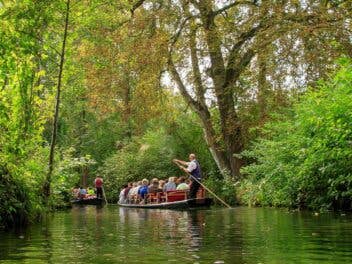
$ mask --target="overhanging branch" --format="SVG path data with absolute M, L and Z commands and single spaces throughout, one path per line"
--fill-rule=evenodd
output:
M 132 15 L 133 16 L 136 9 L 137 9 L 142 5 L 144 5 L 142 4 L 146 1 L 144 0 L 140 0 L 136 2 L 132 7 L 130 11 Z
M 221 8 L 217 10 L 213 11 L 213 16 L 217 16 L 218 15 L 235 6 L 242 5 L 249 5 L 256 6 L 256 1 L 236 1 L 232 3 Z

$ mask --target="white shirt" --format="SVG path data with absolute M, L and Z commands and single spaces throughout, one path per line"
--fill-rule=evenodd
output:
M 187 162 L 187 167 L 188 165 L 187 170 L 189 173 L 190 173 L 197 168 L 197 162 L 196 164 L 195 160 L 190 161 L 192 162 Z
M 139 186 L 135 187 L 134 187 L 129 191 L 128 196 L 129 197 L 131 198 L 132 197 L 135 195 L 139 194 L 138 193 Z
M 126 202 L 125 199 L 124 195 L 125 189 L 124 189 L 122 190 L 121 191 L 119 197 L 119 203 L 125 203 Z

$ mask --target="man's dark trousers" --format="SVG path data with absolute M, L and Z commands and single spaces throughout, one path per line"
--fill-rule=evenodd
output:
M 190 198 L 196 198 L 197 192 L 200 186 L 201 185 L 197 182 L 201 180 L 195 181 L 197 180 L 192 179 L 192 181 L 190 189 Z

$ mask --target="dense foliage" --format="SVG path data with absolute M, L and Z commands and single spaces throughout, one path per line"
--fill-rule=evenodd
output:
M 245 203 L 255 205 L 264 205 L 298 207 L 306 207 L 314 209 L 329 209 L 333 208 L 352 209 L 352 176 L 351 172 L 352 166 L 352 132 L 351 128 L 352 120 L 352 63 L 344 61 L 341 68 L 333 78 L 320 82 L 316 88 L 312 88 L 294 104 L 292 109 L 288 109 L 286 114 L 277 116 L 274 121 L 267 124 L 264 129 L 265 136 L 254 143 L 252 149 L 244 152 L 245 156 L 256 161 L 252 164 L 243 168 L 243 172 L 248 176 L 241 184 L 239 195 Z
M 321 207 L 345 207 L 349 200 L 348 176 L 343 174 L 348 163 L 348 144 L 341 139 L 348 136 L 347 119 L 342 113 L 348 110 L 349 101 L 341 95 L 331 107 L 310 109 L 318 99 L 322 102 L 340 95 L 334 89 L 326 100 L 323 94 L 342 85 L 343 71 L 333 81 L 316 85 L 317 81 L 336 67 L 335 58 L 352 55 L 350 1 L 255 1 L 188 1 L 130 0 L 112 1 L 91 0 L 13 1 L 0 1 L 0 226 L 9 226 L 29 222 L 48 210 L 69 204 L 72 187 L 79 185 L 91 185 L 97 173 L 103 176 L 108 199 L 115 201 L 121 186 L 128 181 L 153 177 L 164 178 L 182 174 L 171 162 L 172 158 L 186 159 L 190 152 L 196 153 L 203 168 L 205 183 L 228 201 L 235 202 L 235 186 L 242 185 L 238 194 L 243 201 L 252 204 Z M 285 115 L 277 117 L 278 121 L 265 126 L 266 138 L 259 140 L 243 159 L 240 154 L 262 133 L 260 128 L 285 106 Z M 292 98 L 306 90 L 309 83 L 313 87 L 294 108 L 290 108 Z M 256 160 L 256 163 L 244 169 L 247 178 L 243 181 L 239 172 L 240 166 Z M 340 112 L 342 117 L 325 114 L 328 110 Z M 265 150 L 277 164 L 266 161 Z M 344 78 L 348 79 L 347 66 Z
M 0 28 L 1 47 L 0 60 L 0 163 L 0 191 L 1 195 L 0 212 L 0 225 L 10 226 L 28 221 L 30 216 L 42 211 L 42 202 L 40 190 L 44 174 L 46 152 L 42 136 L 43 127 L 48 116 L 47 105 L 50 101 L 50 94 L 46 94 L 43 86 L 40 81 L 45 72 L 39 68 L 40 57 L 38 53 L 42 46 L 35 37 L 35 34 L 42 34 L 42 24 L 48 14 L 41 4 L 31 6 L 26 3 L 19 3 L 16 9 L 11 4 L 6 11 L 0 10 L 1 17 Z M 35 14 L 36 8 L 43 11 L 41 16 Z M 34 16 L 30 20 L 27 16 Z
M 172 162 L 173 158 L 187 159 L 189 153 L 197 153 L 206 177 L 210 174 L 216 172 L 217 168 L 203 139 L 202 131 L 195 116 L 190 113 L 185 113 L 171 122 L 166 122 L 163 124 L 157 123 L 153 123 L 143 136 L 139 137 L 135 137 L 104 162 L 104 165 L 99 169 L 100 173 L 106 177 L 106 188 L 109 199 L 114 200 L 118 199 L 120 187 L 128 182 L 141 180 L 144 178 L 150 179 L 154 178 L 165 179 L 172 176 L 179 176 L 183 174 Z

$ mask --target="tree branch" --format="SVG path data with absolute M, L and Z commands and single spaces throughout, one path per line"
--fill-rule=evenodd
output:
M 221 8 L 217 10 L 213 11 L 213 16 L 216 16 L 233 7 L 239 5 L 251 5 L 256 6 L 256 1 L 235 1 L 235 2 Z
M 40 38 L 34 34 L 21 30 L 18 30 L 16 31 L 22 34 L 28 35 L 28 36 L 33 38 L 40 42 L 40 43 L 44 42 L 43 39 Z M 49 48 L 55 52 L 57 54 L 55 55 L 61 56 L 61 53 L 54 47 L 50 44 L 47 44 Z
M 231 64 L 229 64 L 226 70 L 224 87 L 227 87 L 235 81 L 236 81 L 245 68 L 246 68 L 255 54 L 254 50 L 250 49 L 242 56 L 243 57 L 239 60 L 239 64 L 235 64 L 235 60 L 233 60 L 232 59 Z
M 245 43 L 249 40 L 253 38 L 258 32 L 260 30 L 264 28 L 268 27 L 268 25 L 264 26 L 262 23 L 248 31 L 241 34 L 238 42 L 234 44 L 232 48 L 228 57 L 228 60 L 225 73 L 225 86 L 231 83 L 236 79 L 237 79 L 240 73 L 243 69 L 242 68 L 246 67 L 254 55 L 254 51 L 251 49 L 246 52 L 240 60 L 240 62 L 237 66 L 236 64 L 240 50 Z
M 205 90 L 202 83 L 200 67 L 199 66 L 199 61 L 197 53 L 197 41 L 196 37 L 197 31 L 197 27 L 195 24 L 195 20 L 191 13 L 190 12 L 188 6 L 188 2 L 185 2 L 187 3 L 183 6 L 184 12 L 185 12 L 187 16 L 192 18 L 191 22 L 189 26 L 189 46 L 191 58 L 191 62 L 193 79 L 193 83 L 195 87 L 197 101 L 201 104 L 203 108 L 207 108 L 205 100 Z
M 184 27 L 188 21 L 193 17 L 191 16 L 187 17 L 180 23 L 180 24 L 178 29 L 174 35 L 170 38 L 171 41 L 170 46 L 173 47 L 176 43 L 184 28 Z
M 188 92 L 178 72 L 171 56 L 173 55 L 170 53 L 168 64 L 170 72 L 180 91 L 182 95 L 185 99 L 188 104 L 195 108 L 197 104 L 197 103 Z
M 139 8 L 145 1 L 146 0 L 138 0 L 132 7 L 130 11 L 132 16 L 134 15 L 135 10 Z
M 231 53 L 234 52 L 235 52 L 241 48 L 244 43 L 254 37 L 257 32 L 261 29 L 263 28 L 263 24 L 259 24 L 259 25 L 246 32 L 242 33 L 239 38 L 239 41 L 233 45 L 232 50 L 231 48 Z
M 192 70 L 194 80 L 194 84 L 198 101 L 203 105 L 203 108 L 205 105 L 205 98 L 204 93 L 205 93 L 201 78 L 201 73 L 200 71 L 198 58 L 196 44 L 196 33 L 195 29 L 191 29 L 191 31 L 189 37 L 189 44 L 191 56 Z

